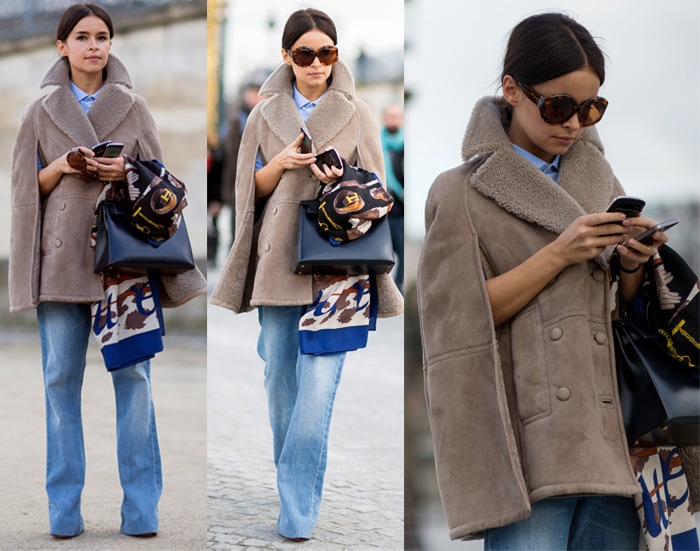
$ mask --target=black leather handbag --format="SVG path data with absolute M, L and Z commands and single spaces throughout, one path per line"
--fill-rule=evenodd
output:
M 646 323 L 625 319 L 612 321 L 620 402 L 627 436 L 630 444 L 637 446 L 664 445 L 696 445 L 700 443 L 700 382 L 696 372 L 685 366 L 667 352 L 663 337 Z
M 127 214 L 122 211 L 118 203 L 111 201 L 102 201 L 97 208 L 97 225 L 94 272 L 98 273 L 111 269 L 126 269 L 132 272 L 146 272 L 154 270 L 168 274 L 180 273 L 194 268 L 195 264 L 184 217 L 181 220 L 179 226 L 172 236 L 157 246 L 151 245 L 143 236 L 139 236 Z
M 331 244 L 327 233 L 322 230 L 318 223 L 318 212 L 319 200 L 301 201 L 300 206 L 298 252 L 295 274 L 341 275 L 381 274 L 390 272 L 395 263 L 387 215 L 375 220 L 368 232 L 359 238 L 336 245 Z

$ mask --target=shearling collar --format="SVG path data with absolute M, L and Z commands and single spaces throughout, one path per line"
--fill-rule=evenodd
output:
M 352 101 L 355 97 L 354 79 L 347 65 L 339 60 L 333 67 L 331 84 L 326 93 L 311 114 L 306 123 L 316 151 L 320 151 L 341 131 L 356 112 L 356 108 Z M 294 78 L 292 67 L 282 63 L 268 78 L 260 89 L 260 95 L 272 95 L 262 105 L 261 114 L 273 132 L 283 143 L 288 144 L 294 141 L 300 133 L 300 127 L 304 124 L 293 100 L 293 84 Z
M 471 178 L 471 185 L 483 195 L 492 199 L 505 210 L 522 219 L 559 234 L 563 232 L 575 219 L 584 214 L 604 211 L 613 194 L 615 181 L 614 175 L 603 154 L 603 147 L 594 128 L 586 128 L 581 137 L 561 159 L 559 185 L 515 152 L 503 126 L 505 103 L 501 98 L 486 97 L 481 99 L 476 105 L 464 137 L 462 147 L 462 156 L 465 161 L 478 157 L 487 157 Z
M 71 91 L 69 65 L 60 57 L 47 72 L 41 82 L 41 88 L 48 86 L 59 86 L 43 99 L 42 105 L 55 124 L 77 144 L 89 147 L 107 138 L 125 117 L 134 103 L 134 96 L 122 87 L 132 88 L 132 83 L 127 70 L 123 63 L 111 53 L 106 66 L 107 78 L 88 115 L 86 115 Z

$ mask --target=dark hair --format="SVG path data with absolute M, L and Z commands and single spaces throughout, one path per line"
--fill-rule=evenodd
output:
M 501 83 L 505 75 L 510 75 L 517 81 L 530 85 L 547 81 L 589 66 L 598 75 L 601 86 L 605 78 L 605 65 L 604 54 L 587 29 L 570 17 L 561 13 L 546 13 L 528 17 L 513 28 L 508 43 L 504 61 Z
M 108 13 L 101 6 L 91 3 L 75 4 L 66 9 L 61 16 L 57 28 L 56 35 L 56 39 L 65 42 L 73 29 L 83 18 L 93 15 L 101 19 L 106 25 L 109 31 L 110 40 L 114 33 L 112 21 Z
M 308 8 L 292 13 L 286 22 L 282 37 L 282 48 L 286 50 L 291 49 L 292 45 L 304 34 L 312 30 L 317 29 L 330 37 L 334 45 L 337 45 L 337 33 L 335 25 L 331 18 L 325 13 L 319 10 L 312 8 Z

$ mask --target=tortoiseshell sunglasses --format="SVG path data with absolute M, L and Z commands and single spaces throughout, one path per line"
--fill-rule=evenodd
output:
M 326 66 L 334 64 L 338 59 L 338 48 L 334 46 L 325 46 L 316 51 L 315 51 L 310 48 L 302 46 L 292 51 L 288 50 L 289 55 L 291 56 L 295 64 L 301 67 L 307 67 L 311 65 L 317 56 L 322 65 Z
M 528 86 L 516 81 L 518 85 L 524 92 L 527 97 L 539 108 L 542 119 L 549 124 L 561 124 L 570 119 L 573 115 L 577 113 L 581 126 L 585 127 L 594 125 L 601 120 L 609 102 L 604 97 L 595 97 L 578 104 L 572 96 L 566 95 L 557 95 L 550 97 L 542 96 L 539 92 Z

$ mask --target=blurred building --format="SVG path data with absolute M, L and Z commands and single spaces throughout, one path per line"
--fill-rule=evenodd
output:
M 189 205 L 185 212 L 195 257 L 204 259 L 206 251 L 206 110 L 207 65 L 206 60 L 206 0 L 97 0 L 112 16 L 115 29 L 112 52 L 126 64 L 134 84 L 134 92 L 145 98 L 156 121 L 164 151 L 164 161 L 170 170 L 188 185 Z M 47 93 L 52 88 L 40 89 L 39 84 L 46 71 L 58 57 L 55 41 L 55 30 L 61 13 L 75 1 L 71 0 L 3 0 L 0 5 L 0 95 L 4 99 L 0 104 L 0 179 L 5 183 L 0 188 L 0 324 L 8 314 L 6 283 L 9 248 L 10 192 L 11 157 L 22 114 L 31 100 Z M 195 301 L 179 310 L 181 315 L 190 308 L 198 309 L 194 316 L 204 320 L 205 316 L 204 302 Z M 14 325 L 25 318 L 20 314 L 13 314 L 10 320 Z M 35 313 L 29 312 L 26 317 L 34 323 Z

